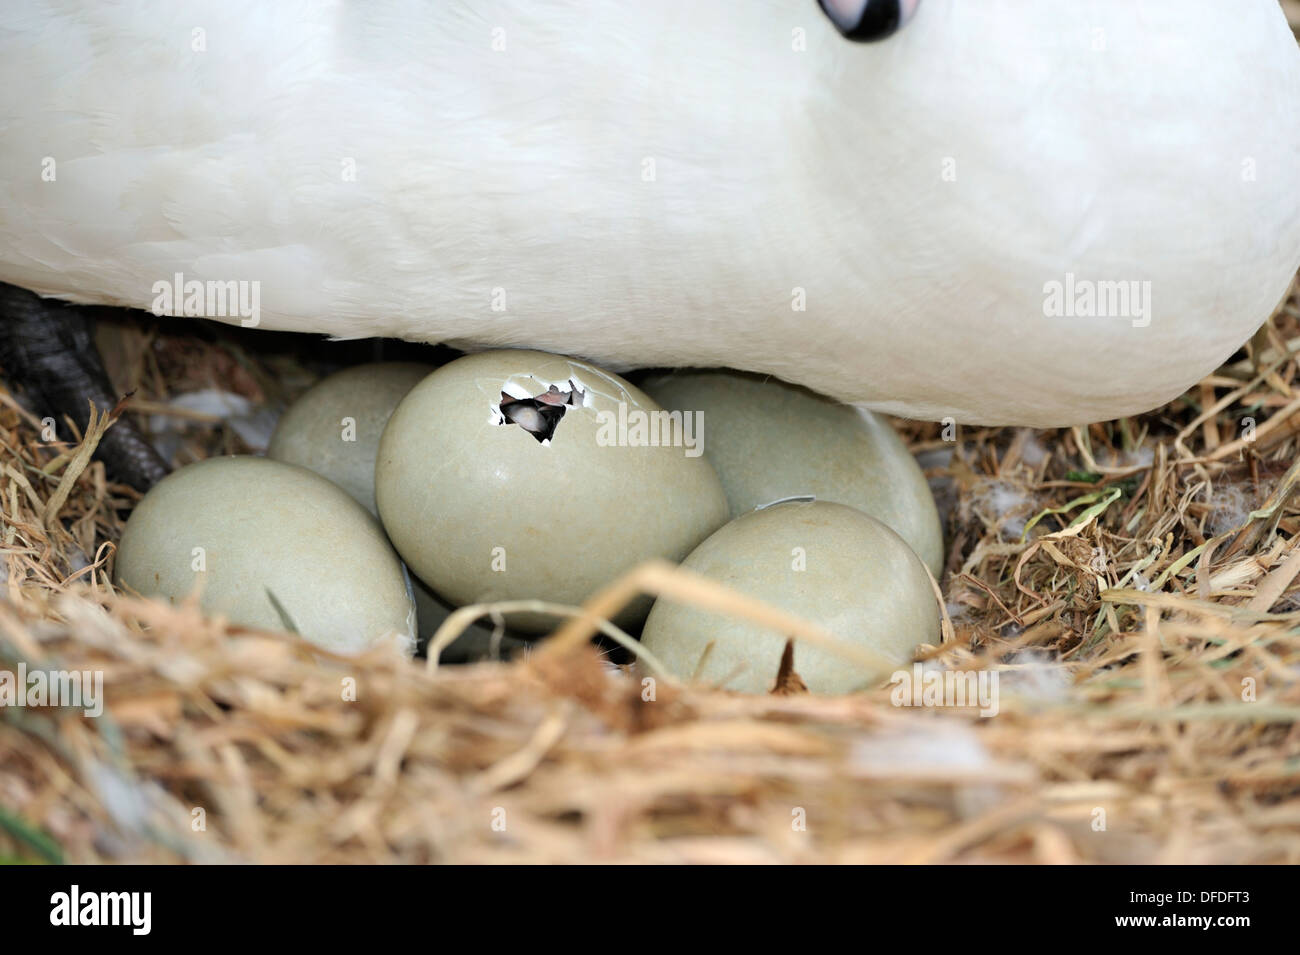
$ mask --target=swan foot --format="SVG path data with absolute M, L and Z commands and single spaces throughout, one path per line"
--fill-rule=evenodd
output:
M 82 429 L 88 424 L 89 401 L 105 412 L 118 403 L 92 336 L 92 320 L 83 308 L 53 299 L 43 298 L 22 288 L 0 283 L 0 360 L 9 383 L 21 385 L 30 406 L 39 417 L 50 417 L 60 423 L 66 415 Z M 145 492 L 169 472 L 168 466 L 128 418 L 121 418 L 105 433 L 96 451 L 111 478 Z

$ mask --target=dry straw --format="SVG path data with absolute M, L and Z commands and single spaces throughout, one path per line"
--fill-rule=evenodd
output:
M 0 390 L 0 543 L 6 575 L 0 609 L 0 666 L 102 671 L 108 704 L 98 720 L 65 709 L 0 707 L 0 858 L 126 862 L 681 862 L 1298 862 L 1300 855 L 1300 506 L 1294 497 L 1300 474 L 1300 310 L 1293 295 L 1244 353 L 1172 405 L 1141 417 L 1060 432 L 967 428 L 947 442 L 936 425 L 899 423 L 929 469 L 947 513 L 948 562 L 941 584 L 948 639 L 925 651 L 926 667 L 998 672 L 1001 712 L 895 707 L 887 683 L 850 697 L 826 699 L 790 691 L 751 698 L 655 678 L 656 663 L 612 673 L 587 640 L 598 629 L 618 643 L 631 639 L 598 620 L 642 590 L 768 623 L 799 641 L 827 644 L 831 635 L 664 564 L 647 565 L 570 614 L 557 636 L 520 661 L 469 666 L 321 656 L 285 634 L 242 631 L 186 605 L 173 607 L 116 593 L 110 582 L 113 546 L 136 495 L 108 481 L 88 452 L 108 419 L 66 442 L 43 440 L 43 425 Z M 307 384 L 311 375 L 257 349 L 262 338 L 121 325 L 108 331 L 120 386 L 138 389 L 133 408 L 166 415 L 173 395 L 222 382 L 258 404 L 277 404 Z M 219 419 L 178 412 L 176 461 L 241 449 L 240 439 Z

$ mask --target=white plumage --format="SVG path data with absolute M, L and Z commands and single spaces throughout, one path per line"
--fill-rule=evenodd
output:
M 1300 263 L 1300 54 L 1274 0 L 981 0 L 922 0 L 911 24 L 879 45 L 844 42 L 812 2 L 539 3 L 157 1 L 127 4 L 18 2 L 0 12 L 0 280 L 76 301 L 148 307 L 160 279 L 260 281 L 262 325 L 349 337 L 379 335 L 480 345 L 522 345 L 585 356 L 610 365 L 723 365 L 768 372 L 889 413 L 999 424 L 1063 425 L 1141 411 L 1171 398 L 1225 358 L 1268 316 Z M 1044 316 L 1044 286 L 1070 273 L 1085 281 L 1150 281 L 1152 321 Z

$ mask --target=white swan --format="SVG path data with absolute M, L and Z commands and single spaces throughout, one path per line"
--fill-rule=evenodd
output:
M 1300 263 L 1300 54 L 1275 0 L 923 0 L 901 32 L 877 45 L 847 42 L 811 0 L 621 3 L 229 0 L 108 4 L 32 0 L 0 11 L 0 280 L 73 301 L 150 307 L 154 282 L 185 279 L 260 281 L 261 325 L 326 333 L 534 347 L 586 356 L 609 365 L 725 365 L 771 373 L 889 413 L 997 424 L 1066 425 L 1145 410 L 1171 398 L 1232 353 L 1270 313 Z M 1110 318 L 1043 314 L 1066 283 L 1107 296 L 1122 287 L 1151 297 Z

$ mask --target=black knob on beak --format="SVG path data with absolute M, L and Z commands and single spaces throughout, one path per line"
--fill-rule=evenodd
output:
M 883 39 L 893 34 L 903 22 L 906 0 L 818 0 L 820 7 L 845 38 L 857 42 L 870 42 Z

